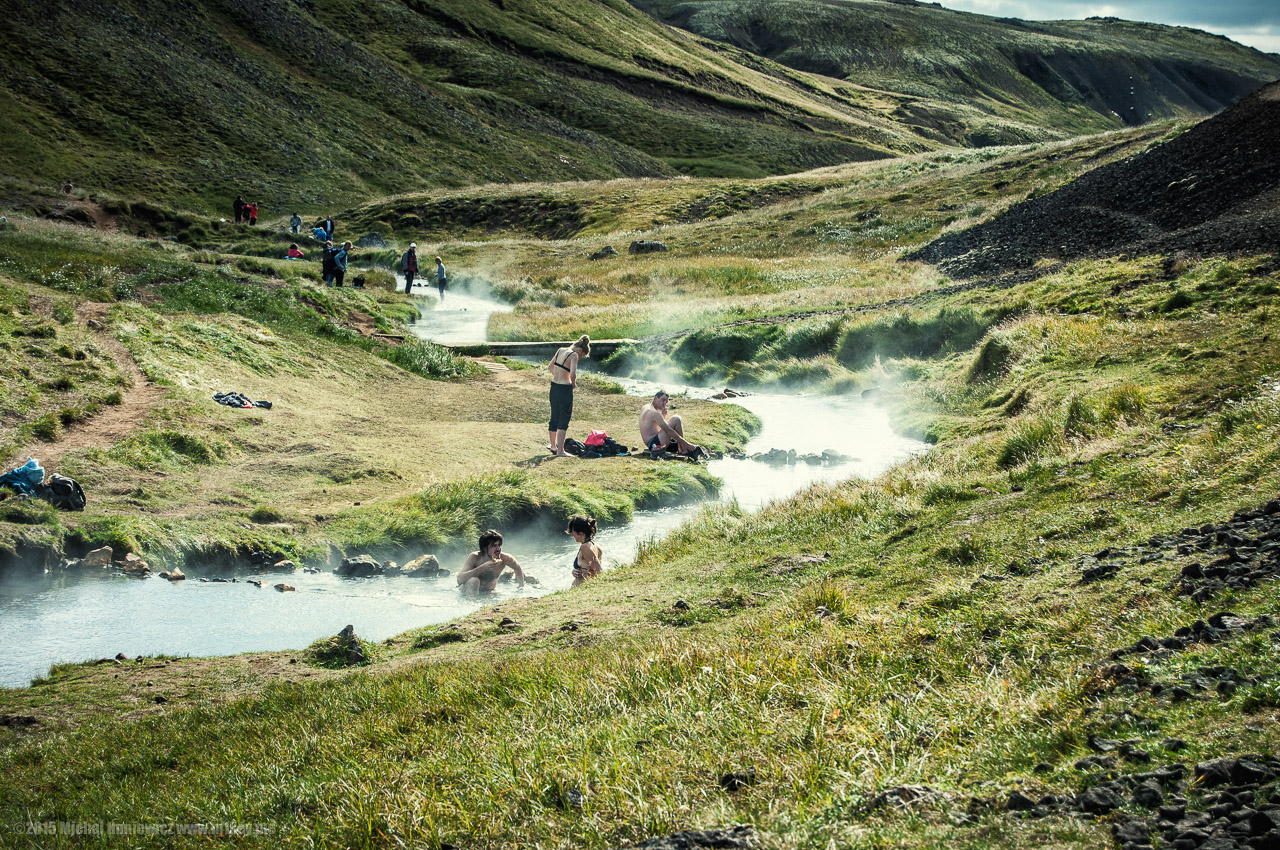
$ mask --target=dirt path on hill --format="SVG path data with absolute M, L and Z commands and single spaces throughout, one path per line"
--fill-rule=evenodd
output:
M 107 449 L 140 428 L 154 407 L 165 396 L 165 390 L 147 379 L 139 369 L 127 349 L 101 327 L 111 305 L 97 302 L 85 302 L 77 308 L 77 320 L 95 330 L 95 341 L 110 353 L 123 373 L 132 378 L 131 386 L 123 392 L 123 402 L 118 406 L 105 406 L 89 421 L 69 426 L 62 439 L 54 443 L 37 442 L 24 447 L 17 458 L 37 457 L 46 468 L 54 468 L 63 457 L 74 451 L 85 449 Z

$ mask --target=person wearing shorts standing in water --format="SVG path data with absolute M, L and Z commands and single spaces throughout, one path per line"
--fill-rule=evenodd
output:
M 549 424 L 549 438 L 547 448 L 554 456 L 561 457 L 571 456 L 564 448 L 568 425 L 571 418 L 578 363 L 580 358 L 590 356 L 590 338 L 584 334 L 572 346 L 559 348 L 548 366 L 551 375 L 550 396 L 551 414 Z
M 524 588 L 525 580 L 523 571 L 516 559 L 502 551 L 503 539 L 502 534 L 492 529 L 481 534 L 478 541 L 480 549 L 468 556 L 456 578 L 457 585 L 468 595 L 494 591 L 502 573 L 507 569 L 511 569 L 518 582 L 520 588 Z
M 438 289 L 440 302 L 443 301 L 447 284 L 447 273 L 441 258 L 437 256 L 435 257 L 436 269 L 436 282 Z
M 654 396 L 652 401 L 642 409 L 639 419 L 639 426 L 641 438 L 646 448 L 652 452 L 666 451 L 670 453 L 693 457 L 705 456 L 705 450 L 698 446 L 687 441 L 683 434 L 683 422 L 679 415 L 668 416 L 669 394 L 664 390 L 659 390 Z
M 593 542 L 597 529 L 596 521 L 590 517 L 578 515 L 570 518 L 566 533 L 570 534 L 580 545 L 578 553 L 575 557 L 572 574 L 574 579 L 572 586 L 577 586 L 602 572 L 602 548 Z

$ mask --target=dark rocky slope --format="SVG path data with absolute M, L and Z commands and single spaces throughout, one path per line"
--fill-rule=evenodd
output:
M 904 258 L 936 264 L 947 274 L 957 278 L 977 277 L 1028 268 L 1044 258 L 1071 260 L 1087 257 L 1185 252 L 1192 255 L 1273 252 L 1280 246 L 1280 143 L 1280 82 L 1263 87 L 1240 103 L 1137 156 L 1096 169 L 1057 191 L 1019 203 L 991 220 L 967 230 L 947 234 Z

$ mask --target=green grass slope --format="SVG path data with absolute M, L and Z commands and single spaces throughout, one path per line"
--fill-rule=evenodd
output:
M 322 215 L 330 204 L 415 188 L 484 182 L 697 173 L 763 175 L 929 147 L 934 144 L 863 107 L 857 95 L 772 63 L 747 67 L 617 1 L 581 0 L 496 5 L 455 0 L 321 0 L 311 3 L 224 0 L 180 8 L 166 3 L 89 1 L 75 4 L 20 4 L 0 25 L 0 172 L 16 196 L 32 185 L 72 183 L 96 191 L 225 215 L 236 192 L 264 203 L 263 215 L 287 215 L 295 205 Z
M 933 4 L 884 0 L 782 0 L 635 0 L 634 4 L 669 23 L 793 67 L 894 93 L 899 105 L 893 117 L 936 138 L 970 145 L 1029 141 L 1045 130 L 1081 132 L 1217 111 L 1265 83 L 1280 79 L 1280 58 L 1198 30 L 1102 18 L 1074 21 L 1030 22 L 943 9 Z
M 751 824 L 764 847 L 1076 848 L 1170 846 L 1173 819 L 1204 824 L 1198 844 L 1241 847 L 1241 823 L 1262 846 L 1273 840 L 1280 705 L 1277 665 L 1274 502 L 1264 531 L 1227 521 L 1239 510 L 1253 523 L 1280 490 L 1280 350 L 1273 333 L 1280 302 L 1280 268 L 1274 255 L 1210 258 L 1179 255 L 1093 260 L 1043 269 L 1040 277 L 947 289 L 927 266 L 909 275 L 895 257 L 954 212 L 983 217 L 1115 144 L 1113 135 L 1037 151 L 972 151 L 966 159 L 858 165 L 844 187 L 790 202 L 798 226 L 778 237 L 779 209 L 748 210 L 731 217 L 742 242 L 782 242 L 762 263 L 726 240 L 699 255 L 636 259 L 650 286 L 686 286 L 746 302 L 804 287 L 813 305 L 866 307 L 845 326 L 792 341 L 795 360 L 839 363 L 875 381 L 901 422 L 924 423 L 937 445 L 879 479 L 816 486 L 753 514 L 727 504 L 708 511 L 585 586 L 480 612 L 450 626 L 425 626 L 370 647 L 371 664 L 335 672 L 328 640 L 303 651 L 223 659 L 162 658 L 57 667 L 30 688 L 0 691 L 1 823 L 240 824 L 239 846 L 619 848 L 679 830 Z M 386 395 L 387 372 L 336 333 L 308 339 L 254 306 L 266 286 L 330 299 L 330 310 L 373 309 L 368 293 L 323 293 L 293 272 L 241 275 L 159 242 L 107 245 L 57 224 L 26 222 L 3 236 L 9 333 L 64 318 L 71 291 L 44 286 L 43 253 L 157 251 L 150 303 L 120 292 L 109 324 L 181 398 L 204 374 L 299 381 L 299 396 L 324 385 Z M 280 445 L 296 445 L 297 476 L 313 498 L 323 475 L 353 468 L 305 439 L 233 418 L 223 433 L 234 451 L 204 465 L 248 469 Z M 189 501 L 201 477 L 161 482 L 119 493 L 142 503 L 159 486 L 168 505 Z M 1217 780 L 1196 765 L 1250 754 L 1268 769 Z M 635 291 L 610 289 L 623 274 L 576 281 L 619 310 Z M 270 497 L 249 477 L 229 492 L 246 515 Z M 494 409 L 492 389 L 478 381 L 459 385 L 456 402 Z M 195 292 L 214 288 L 234 309 L 198 312 Z M 488 422 L 485 437 L 533 428 L 533 422 Z M 270 501 L 293 524 L 318 511 L 286 509 L 295 495 Z M 208 836 L 172 835 L 155 846 L 207 846 Z M 894 292 L 931 291 L 928 305 L 893 303 Z M 880 224 L 866 212 L 892 204 L 905 208 Z M 33 847 L 72 839 L 14 833 Z M 339 499 L 359 498 L 359 482 L 345 481 Z

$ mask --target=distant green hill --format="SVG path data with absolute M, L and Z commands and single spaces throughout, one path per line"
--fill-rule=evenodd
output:
M 214 0 L 183 4 L 125 0 L 83 0 L 75 3 L 17 4 L 0 26 L 0 174 L 9 177 L 9 193 L 22 194 L 25 183 L 78 186 L 195 209 L 226 210 L 237 191 L 263 202 L 270 213 L 287 214 L 294 204 L 323 213 L 325 206 L 413 189 L 482 183 L 690 174 L 756 176 L 935 147 L 935 143 L 867 108 L 862 92 L 769 63 L 740 64 L 728 53 L 656 22 L 620 0 Z
M 796 68 L 900 94 L 900 105 L 892 117 L 942 141 L 977 144 L 1027 141 L 1028 126 L 1078 132 L 1217 111 L 1264 84 L 1280 78 L 1280 58 L 1198 30 L 1101 18 L 1078 21 L 1033 22 L 971 14 L 903 0 L 635 0 L 633 4 L 670 24 Z
M 1034 25 L 961 14 L 923 5 L 879 2 L 643 3 L 646 8 L 718 41 L 667 26 L 622 0 L 210 0 L 182 3 L 141 0 L 80 0 L 74 3 L 10 4 L 0 31 L 0 206 L 49 192 L 67 181 L 91 194 L 146 200 L 181 209 L 226 213 L 235 193 L 262 202 L 264 217 L 326 212 L 385 195 L 486 184 L 655 176 L 759 177 L 948 146 L 1043 140 L 1173 114 L 1213 111 L 1280 73 L 1280 60 L 1195 31 L 1104 21 Z

